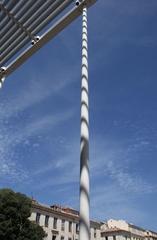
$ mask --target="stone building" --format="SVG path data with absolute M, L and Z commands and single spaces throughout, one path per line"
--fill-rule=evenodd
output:
M 30 219 L 30 220 L 35 222 L 41 226 L 42 226 L 46 233 L 47 233 L 47 238 L 46 236 L 45 240 L 78 240 L 79 234 L 79 212 L 73 209 L 66 207 L 62 207 L 57 205 L 49 206 L 44 205 L 39 203 L 35 201 L 33 201 L 32 213 Z M 91 221 L 91 240 L 100 240 L 100 231 L 101 223 L 96 221 Z
M 147 230 L 145 234 L 145 240 L 157 240 L 157 233 L 149 230 Z
M 49 206 L 41 204 L 40 205 L 37 201 L 33 201 L 32 209 L 32 213 L 30 219 L 38 224 L 43 227 L 43 228 L 47 234 L 46 240 L 79 240 L 79 212 L 74 209 L 68 207 L 64 207 L 56 205 Z M 103 223 L 98 221 L 90 221 L 91 229 L 90 233 L 91 237 L 91 240 L 157 240 L 157 233 L 134 225 L 127 222 L 123 220 L 115 220 L 111 219 Z
M 150 231 L 126 222 L 127 221 L 121 220 L 116 220 L 110 219 L 112 220 L 109 220 L 101 226 L 101 240 L 157 240 L 157 233 Z

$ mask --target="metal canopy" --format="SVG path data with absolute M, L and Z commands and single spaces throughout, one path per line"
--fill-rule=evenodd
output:
M 15 70 L 29 58 L 33 54 L 46 43 L 58 34 L 62 30 L 80 15 L 82 14 L 82 10 L 84 5 L 89 6 L 96 2 L 96 0 L 83 0 L 81 1 L 71 0 L 9 0 L 0 0 L 0 80 L 7 76 Z

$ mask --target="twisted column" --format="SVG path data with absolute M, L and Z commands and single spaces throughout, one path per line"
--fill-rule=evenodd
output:
M 90 240 L 90 229 L 89 208 L 89 118 L 88 91 L 88 43 L 87 22 L 87 8 L 85 5 L 83 9 L 82 24 L 82 71 L 81 92 L 81 144 L 80 149 L 81 147 L 80 160 L 80 229 L 79 240 Z

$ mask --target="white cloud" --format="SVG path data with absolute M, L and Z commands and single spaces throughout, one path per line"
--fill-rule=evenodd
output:
M 130 164 L 133 157 L 133 153 L 129 151 L 129 156 L 128 151 L 122 144 L 111 141 L 106 141 L 102 139 L 97 138 L 94 143 L 91 144 L 92 149 L 90 155 L 90 163 L 91 175 L 92 181 L 99 182 L 98 184 L 103 188 L 105 183 L 102 178 L 107 180 L 111 182 L 114 186 L 116 185 L 119 190 L 126 193 L 131 193 L 136 195 L 143 194 L 147 194 L 154 193 L 156 186 L 153 186 L 148 182 L 140 175 L 135 171 L 133 172 L 130 168 Z M 37 188 L 42 188 L 49 187 L 53 185 L 58 185 L 77 182 L 79 181 L 79 145 L 80 144 L 76 145 L 76 138 L 75 141 L 71 141 L 72 144 L 68 152 L 58 159 L 58 158 L 52 160 L 45 166 L 40 165 L 39 169 L 33 170 L 34 177 L 38 178 L 38 177 L 46 174 L 47 177 L 44 182 L 43 177 L 41 183 L 37 185 Z M 55 171 L 58 171 L 58 174 L 56 175 Z M 100 176 L 101 180 L 97 180 Z M 66 149 L 66 144 L 64 146 Z
M 73 115 L 74 111 L 66 111 L 64 112 L 52 115 L 43 116 L 42 118 L 34 120 L 28 124 L 27 124 L 25 128 L 21 129 L 21 127 L 19 131 L 11 131 L 5 127 L 1 124 L 0 145 L 0 161 L 1 165 L 0 172 L 1 177 L 3 176 L 7 177 L 9 176 L 13 179 L 17 178 L 18 180 L 19 176 L 21 181 L 23 177 L 26 177 L 27 173 L 22 170 L 22 165 L 21 168 L 16 160 L 15 148 L 17 144 L 22 144 L 22 142 L 29 144 L 29 138 L 36 135 L 40 135 L 44 130 L 44 132 L 54 128 L 65 122 L 66 120 L 70 119 Z
M 20 124 L 21 118 L 23 111 L 34 106 L 35 104 L 39 104 L 47 98 L 53 95 L 59 95 L 63 94 L 67 87 L 75 81 L 76 79 L 75 71 L 68 72 L 64 68 L 64 71 L 57 72 L 57 74 L 53 71 L 53 76 L 49 76 L 44 73 L 40 72 L 40 76 L 33 76 L 33 72 L 31 79 L 29 79 L 23 83 L 23 87 L 18 88 L 16 91 L 11 93 L 9 97 L 1 98 L 0 109 L 0 130 L 1 128 L 0 137 L 0 162 L 1 166 L 0 171 L 0 176 L 1 178 L 21 180 L 28 175 L 27 171 L 23 169 L 19 162 L 18 157 L 15 153 L 15 149 L 17 145 L 22 144 L 29 145 L 29 138 L 33 136 L 40 135 L 44 132 L 47 132 L 60 125 L 73 116 L 74 112 L 73 110 L 66 110 L 61 112 L 48 114 L 41 117 L 37 119 L 29 119 L 23 128 Z M 12 124 L 12 118 L 16 120 L 17 124 L 15 125 Z M 33 147 L 39 147 L 38 143 L 34 143 Z M 75 64 L 72 69 L 76 69 Z
M 40 178 L 37 185 L 34 186 L 35 189 L 43 189 L 48 188 L 54 186 L 57 188 L 61 185 L 71 184 L 80 182 L 79 181 L 79 151 L 77 151 L 77 148 L 79 148 L 79 141 L 77 146 L 74 142 L 74 144 L 72 144 L 67 153 L 67 154 L 62 155 L 62 157 L 53 159 L 46 164 L 46 166 L 42 165 L 38 168 L 37 169 L 32 171 L 32 174 L 33 178 L 38 179 Z M 45 174 L 46 178 L 43 178 Z
M 0 116 L 0 120 L 3 121 L 10 118 L 11 116 L 16 117 L 25 110 L 35 105 L 35 104 L 39 104 L 44 100 L 52 95 L 61 94 L 62 94 L 65 89 L 76 80 L 76 76 L 75 71 L 77 67 L 73 65 L 73 71 L 70 71 L 66 73 L 66 71 L 61 71 L 57 73 L 59 74 L 54 73 L 52 77 L 42 74 L 39 75 L 41 76 L 31 76 L 31 79 L 29 79 L 23 83 L 23 87 L 22 87 L 9 96 L 9 99 L 5 99 L 7 98 L 1 100 L 0 109 L 1 114 Z
M 156 186 L 152 186 L 152 184 L 147 182 L 147 180 L 142 177 L 136 170 L 131 168 L 131 163 L 136 160 L 134 160 L 134 156 L 136 156 L 136 151 L 135 153 L 132 144 L 134 147 L 134 143 L 130 143 L 126 148 L 126 145 L 121 142 L 115 142 L 114 140 L 104 141 L 106 140 L 100 138 L 95 140 L 95 143 L 93 143 L 94 149 L 92 149 L 92 160 L 91 167 L 92 175 L 95 176 L 104 175 L 114 183 L 116 183 L 118 187 L 122 189 L 127 192 L 138 193 L 136 194 L 144 193 L 142 194 L 154 193 L 156 188 Z M 138 145 L 139 148 L 141 148 L 141 138 Z M 135 150 L 138 151 L 138 149 Z M 138 164 L 137 161 L 136 164 Z M 130 150 L 132 149 L 133 151 Z
M 117 182 L 119 186 L 123 189 L 128 192 L 137 193 L 154 193 L 156 187 L 155 187 L 148 183 L 143 179 L 135 173 L 130 173 L 128 168 L 128 170 L 123 166 L 122 162 L 118 167 L 113 161 L 109 161 L 106 167 L 105 172 L 106 176 L 108 176 L 116 182 Z
M 30 145 L 29 141 L 30 137 L 42 135 L 43 132 L 48 132 L 51 128 L 51 130 L 56 127 L 63 123 L 65 123 L 65 121 L 69 119 L 73 116 L 74 112 L 73 110 L 68 110 L 64 112 L 51 115 L 47 115 L 42 117 L 43 118 L 33 119 L 34 120 L 28 122 L 24 128 L 20 127 L 16 130 L 17 129 L 13 127 L 12 126 L 10 130 L 9 124 L 5 124 L 5 120 L 0 122 L 1 131 L 0 136 L 0 166 L 1 164 L 0 171 L 0 178 L 6 180 L 6 182 L 11 181 L 17 182 L 18 181 L 22 181 L 27 178 L 30 178 L 29 174 L 25 168 L 24 170 L 24 166 L 21 166 L 16 152 L 15 151 L 17 145 L 21 144 Z
M 23 170 L 19 163 L 18 162 L 14 153 L 14 145 L 10 138 L 10 135 L 3 130 L 2 126 L 1 125 L 0 142 L 0 178 L 1 180 L 5 178 L 6 182 L 11 181 L 22 181 L 27 178 L 27 172 Z
M 29 122 L 23 130 L 18 131 L 15 136 L 15 139 L 17 143 L 28 139 L 33 136 L 42 134 L 43 132 L 46 133 L 56 127 L 64 123 L 68 120 L 73 117 L 74 113 L 74 111 L 72 110 L 66 110 L 66 111 L 59 113 L 49 114 L 34 120 Z
M 95 218 L 103 220 L 112 218 L 117 219 L 123 219 L 136 224 L 141 223 L 147 217 L 147 213 L 139 209 L 139 203 L 140 202 L 136 201 L 136 196 L 132 194 L 127 194 L 121 189 L 117 188 L 117 185 L 112 183 L 108 183 L 97 187 L 92 190 L 91 191 L 91 215 Z

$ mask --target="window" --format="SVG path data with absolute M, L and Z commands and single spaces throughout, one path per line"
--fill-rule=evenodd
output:
M 41 214 L 37 212 L 36 215 L 36 223 L 39 224 L 40 220 L 40 216 Z
M 53 235 L 52 238 L 52 240 L 56 240 L 56 235 Z
M 61 226 L 61 230 L 64 231 L 65 229 L 65 220 L 62 219 Z
M 57 229 L 57 218 L 54 218 L 53 227 L 55 229 Z
M 72 238 L 68 238 L 68 240 L 72 240 Z
M 116 236 L 113 236 L 113 240 L 116 240 Z
M 61 236 L 61 240 L 64 240 L 64 236 Z
M 96 229 L 94 227 L 94 238 L 96 238 Z
M 45 217 L 45 227 L 48 227 L 49 220 L 49 216 L 47 214 Z
M 69 222 L 69 232 L 72 232 L 72 222 Z
M 105 240 L 108 240 L 108 236 L 107 237 L 106 235 Z
M 79 224 L 77 222 L 76 227 L 76 233 L 79 233 Z

